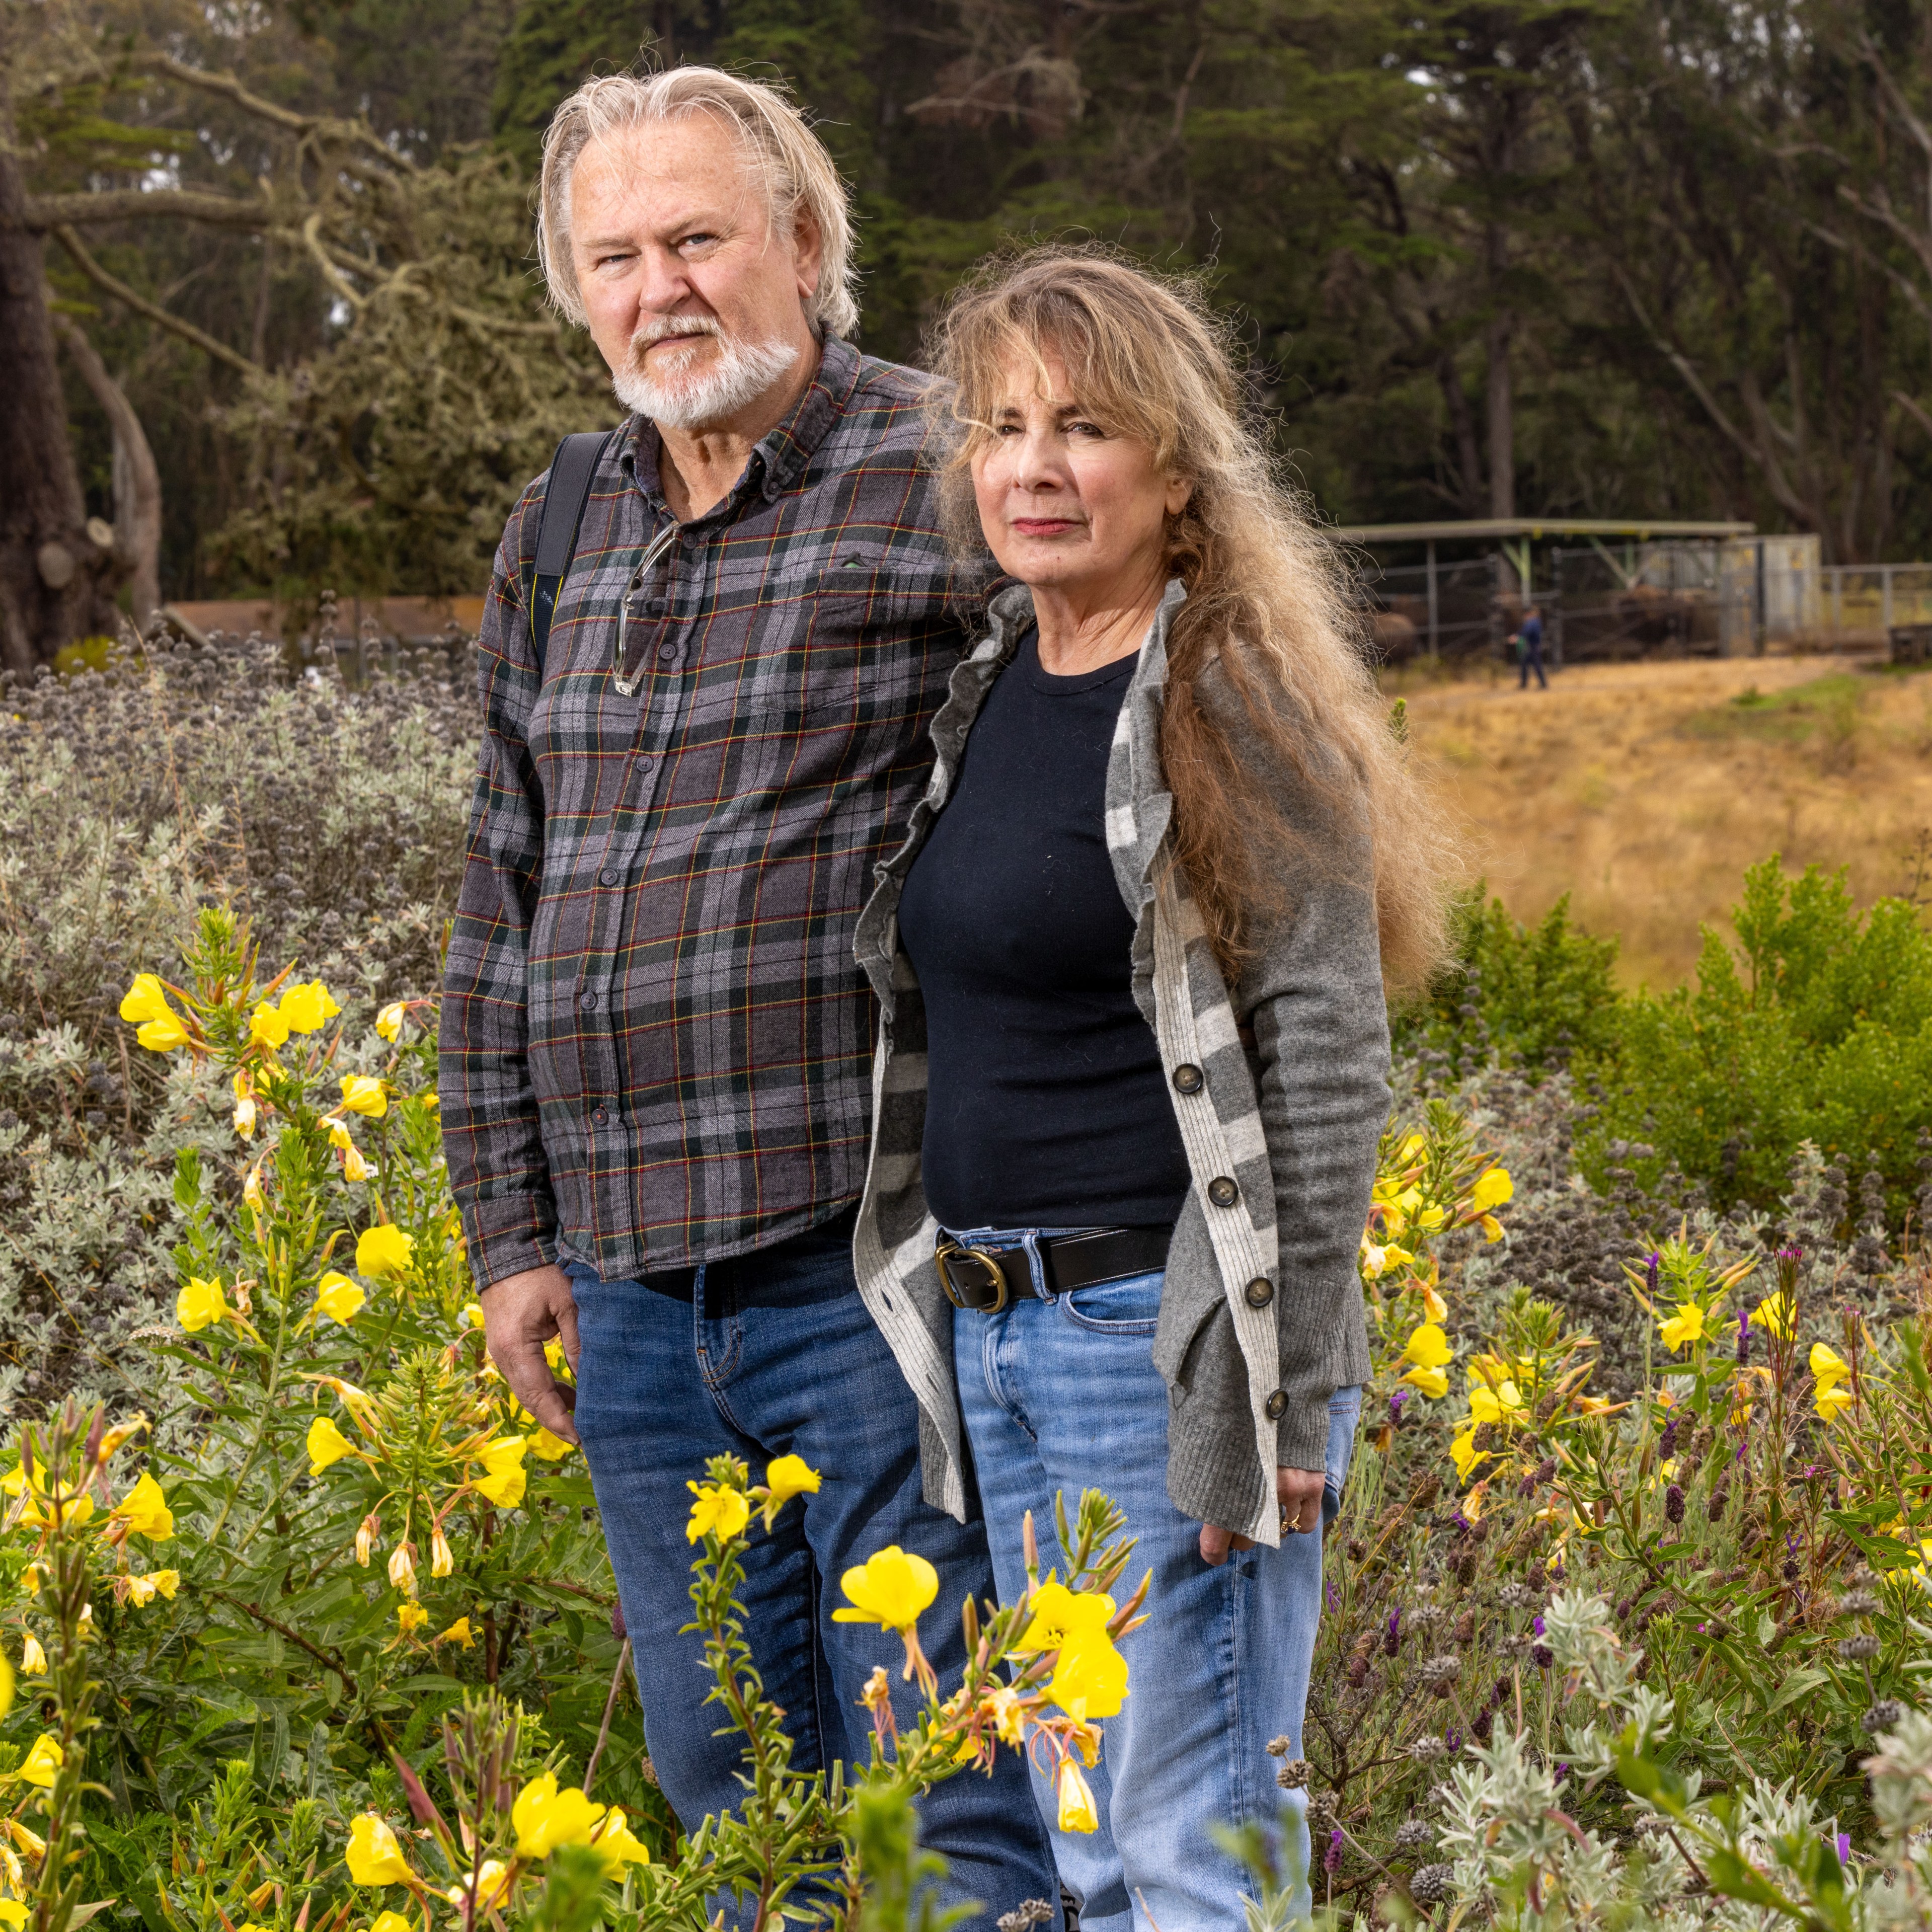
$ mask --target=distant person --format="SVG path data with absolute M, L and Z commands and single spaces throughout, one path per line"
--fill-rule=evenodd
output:
M 1547 689 L 1542 656 L 1544 633 L 1540 607 L 1532 604 L 1526 608 L 1522 621 L 1512 640 L 1516 649 L 1520 667 L 1520 689 L 1527 689 L 1530 671 L 1534 669 L 1539 688 Z

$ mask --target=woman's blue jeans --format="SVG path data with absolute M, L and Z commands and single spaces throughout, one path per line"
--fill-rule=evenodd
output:
M 1225 1932 L 1242 1924 L 1249 1876 L 1214 1840 L 1212 1826 L 1255 1822 L 1275 1831 L 1282 1868 L 1302 1875 L 1300 1910 L 1307 1910 L 1308 1840 L 1302 1792 L 1283 1793 L 1267 1744 L 1284 1733 L 1297 1756 L 1322 1596 L 1322 1533 L 1288 1534 L 1278 1550 L 1260 1546 L 1210 1567 L 1198 1554 L 1199 1525 L 1182 1516 L 1166 1495 L 1168 1390 L 1150 1356 L 1163 1276 L 1154 1273 L 1010 1306 L 998 1315 L 956 1311 L 955 1364 L 1003 1602 L 1015 1600 L 1026 1586 L 1019 1525 L 1030 1509 L 1040 1541 L 1042 1572 L 1055 1565 L 1054 1496 L 1064 1492 L 1070 1513 L 1082 1489 L 1102 1490 L 1122 1508 L 1138 1544 L 1119 1589 L 1123 1596 L 1151 1568 L 1147 1624 L 1123 1642 L 1130 1684 L 1121 1714 L 1106 1720 L 1101 1763 L 1090 1775 L 1100 1822 L 1094 1834 L 1052 1833 L 1062 1880 L 1082 1903 L 1082 1932 Z M 1331 1398 L 1324 1528 L 1337 1509 L 1360 1413 L 1360 1390 L 1348 1388 Z M 1052 1784 L 1036 1769 L 1035 1796 L 1051 1828 L 1057 1813 Z

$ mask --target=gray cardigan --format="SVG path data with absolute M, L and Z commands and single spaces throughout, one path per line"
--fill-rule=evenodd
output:
M 1106 794 L 1106 840 L 1120 891 L 1133 919 L 1132 988 L 1168 1068 L 1198 1067 L 1206 1079 L 1169 1088 L 1193 1180 L 1170 1247 L 1153 1357 L 1169 1388 L 1168 1492 L 1184 1514 L 1279 1544 L 1275 1467 L 1324 1468 L 1331 1394 L 1371 1372 L 1356 1258 L 1388 1104 L 1388 1042 L 1366 832 L 1323 808 L 1258 731 L 1218 662 L 1201 674 L 1197 698 L 1255 764 L 1269 772 L 1300 850 L 1275 858 L 1284 910 L 1256 932 L 1254 955 L 1231 990 L 1220 971 L 1185 881 L 1166 859 L 1172 806 L 1158 755 L 1169 624 L 1186 592 L 1172 582 L 1144 644 L 1110 753 Z M 923 1196 L 920 1161 L 927 1080 L 923 1000 L 898 937 L 896 911 L 906 873 L 953 784 L 970 725 L 1034 616 L 1030 592 L 1014 586 L 993 600 L 989 634 L 959 665 L 932 729 L 937 764 L 902 846 L 884 864 L 857 928 L 856 954 L 880 1001 L 872 1155 L 854 1250 L 861 1290 L 919 1401 L 926 1498 L 963 1520 L 966 1502 L 952 1350 L 952 1314 L 933 1262 L 937 1226 Z

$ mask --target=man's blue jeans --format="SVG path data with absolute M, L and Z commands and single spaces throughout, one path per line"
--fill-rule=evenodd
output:
M 1155 1273 L 1078 1290 L 1049 1301 L 1020 1300 L 998 1315 L 956 1312 L 955 1363 L 1003 1600 L 1012 1601 L 1025 1586 L 1020 1523 L 1033 1511 L 1043 1572 L 1056 1562 L 1053 1497 L 1062 1491 L 1070 1512 L 1082 1489 L 1102 1490 L 1123 1508 L 1138 1546 L 1119 1587 L 1122 1598 L 1151 1568 L 1147 1624 L 1123 1642 L 1130 1681 L 1123 1712 L 1105 1722 L 1101 1763 L 1090 1775 L 1100 1825 L 1091 1835 L 1052 1833 L 1060 1875 L 1082 1905 L 1082 1932 L 1222 1932 L 1242 1925 L 1248 1875 L 1213 1840 L 1214 1825 L 1280 1826 L 1283 1868 L 1304 1876 L 1299 1906 L 1307 1910 L 1308 1840 L 1303 1793 L 1281 1791 L 1266 1744 L 1284 1733 L 1297 1756 L 1322 1600 L 1322 1533 L 1288 1534 L 1278 1551 L 1260 1546 L 1210 1567 L 1198 1554 L 1199 1525 L 1183 1516 L 1166 1495 L 1168 1390 L 1150 1358 L 1162 1277 Z M 1324 1527 L 1338 1508 L 1360 1412 L 1360 1390 L 1348 1388 L 1331 1398 Z M 1049 1823 L 1057 1814 L 1052 1785 L 1038 1775 L 1035 1793 Z
M 843 1570 L 892 1544 L 926 1556 L 940 1574 L 939 1596 L 921 1627 L 921 1642 L 946 1688 L 964 1668 L 961 1600 L 994 1594 L 984 1528 L 958 1525 L 921 1500 L 916 1401 L 856 1290 L 846 1221 L 698 1271 L 690 1301 L 571 1266 L 581 1348 L 575 1413 L 633 1645 L 652 1760 L 667 1797 L 688 1828 L 738 1802 L 743 1738 L 721 1725 L 699 1636 L 679 1633 L 691 1619 L 688 1480 L 702 1478 L 709 1456 L 734 1453 L 760 1481 L 770 1460 L 794 1452 L 824 1475 L 821 1490 L 788 1504 L 769 1537 L 753 1523 L 742 1595 L 746 1634 L 768 1696 L 785 1711 L 797 1768 L 869 1761 L 872 1730 L 860 1694 L 874 1665 L 888 1666 L 901 1725 L 914 1719 L 917 1689 L 902 1682 L 902 1646 L 876 1626 L 832 1622 Z M 1003 1750 L 992 1778 L 969 1771 L 938 1786 L 920 1803 L 922 1842 L 950 1862 L 943 1901 L 982 1900 L 991 1919 L 1033 1898 L 1058 1903 L 1051 1852 L 1018 1755 Z

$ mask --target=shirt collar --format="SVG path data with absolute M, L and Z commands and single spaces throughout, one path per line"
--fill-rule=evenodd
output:
M 794 485 L 836 422 L 842 418 L 857 382 L 859 352 L 843 339 L 827 335 L 822 344 L 814 377 L 788 416 L 754 445 L 744 472 L 724 499 L 698 522 L 735 514 L 748 495 L 754 491 L 768 502 Z M 669 514 L 662 495 L 660 478 L 661 433 L 648 418 L 634 413 L 620 434 L 619 463 L 632 477 L 652 507 Z

